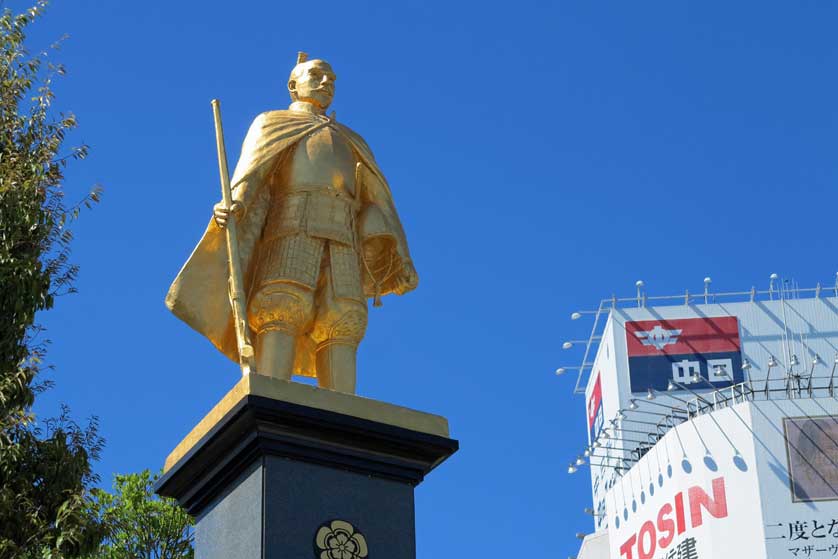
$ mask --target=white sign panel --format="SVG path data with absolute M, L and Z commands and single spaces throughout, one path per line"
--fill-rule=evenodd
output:
M 795 398 L 765 399 L 735 404 L 700 416 L 671 429 L 615 486 L 606 498 L 612 557 L 623 559 L 737 558 L 758 559 L 828 558 L 838 556 L 838 399 L 791 395 Z
M 756 448 L 760 475 L 759 479 L 767 547 L 770 559 L 825 559 L 838 556 L 838 401 L 828 397 L 757 401 L 753 406 L 753 427 L 761 442 Z
M 629 559 L 715 559 L 731 557 L 754 559 L 765 558 L 765 553 L 756 465 L 746 409 L 748 403 L 714 413 L 718 417 L 703 416 L 672 429 L 624 476 L 607 497 L 608 515 L 612 558 Z

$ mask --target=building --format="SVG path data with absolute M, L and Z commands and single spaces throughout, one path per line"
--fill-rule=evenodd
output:
M 574 320 L 592 314 L 593 324 L 577 379 L 576 392 L 585 395 L 588 443 L 569 464 L 569 474 L 590 466 L 594 532 L 585 536 L 577 559 L 778 559 L 838 557 L 838 401 L 836 395 L 838 356 L 838 281 L 833 288 L 800 289 L 772 275 L 768 290 L 713 294 L 708 277 L 703 293 L 648 298 L 640 281 L 635 298 L 603 300 L 596 311 L 573 313 Z M 578 342 L 566 342 L 566 350 Z

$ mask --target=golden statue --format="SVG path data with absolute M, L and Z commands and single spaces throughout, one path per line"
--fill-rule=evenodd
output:
M 172 312 L 210 340 L 223 353 L 239 363 L 245 356 L 238 353 L 244 336 L 253 336 L 256 373 L 290 381 L 292 374 L 316 377 L 320 386 L 347 393 L 355 392 L 357 348 L 366 330 L 368 297 L 380 306 L 380 297 L 390 293 L 402 294 L 417 287 L 418 279 L 389 187 L 366 142 L 352 130 L 324 113 L 333 99 L 335 75 L 327 61 L 307 59 L 301 52 L 287 84 L 292 101 L 288 110 L 268 111 L 256 117 L 247 134 L 231 181 L 233 204 L 219 203 L 202 238 L 171 286 L 165 302 Z M 228 255 L 224 231 L 229 223 L 236 234 L 230 250 L 241 269 L 241 283 L 246 300 L 238 338 L 233 309 L 232 275 L 228 277 Z M 226 176 L 226 157 L 221 170 Z

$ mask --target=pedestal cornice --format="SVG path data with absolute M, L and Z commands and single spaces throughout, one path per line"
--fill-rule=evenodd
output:
M 441 417 L 355 396 L 328 391 L 296 383 L 250 375 L 243 378 L 196 427 L 172 453 L 167 460 L 164 474 L 157 484 L 158 494 L 176 498 L 191 514 L 196 515 L 233 480 L 257 459 L 266 456 L 275 456 L 392 480 L 415 486 L 423 480 L 425 475 L 458 449 L 458 441 L 448 438 L 447 421 Z

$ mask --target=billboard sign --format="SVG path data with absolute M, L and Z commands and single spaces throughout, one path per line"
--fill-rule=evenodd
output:
M 754 447 L 759 455 L 758 467 L 764 527 L 769 559 L 825 559 L 838 557 L 838 427 L 838 400 L 828 396 L 820 398 L 777 399 L 752 403 L 753 407 L 759 409 L 752 414 L 752 427 L 760 442 Z
M 593 389 L 587 403 L 588 419 L 589 442 L 592 443 L 598 436 L 603 427 L 604 417 L 602 403 L 602 390 L 601 377 L 598 373 Z
M 738 320 L 735 316 L 653 320 L 627 321 L 625 325 L 631 393 L 644 392 L 651 388 L 660 391 L 666 390 L 671 379 L 685 386 L 693 385 L 697 388 L 709 388 L 705 380 L 694 378 L 696 373 L 711 383 L 716 389 L 743 382 L 742 362 Z
M 792 501 L 797 502 L 826 501 L 838 500 L 838 416 L 821 416 L 817 417 L 805 416 L 803 417 L 787 417 L 783 419 Z
M 667 551 L 670 547 L 675 550 L 674 557 L 699 558 L 697 540 L 693 532 L 711 519 L 724 519 L 728 517 L 727 495 L 724 475 L 711 480 L 712 489 L 709 493 L 700 485 L 694 485 L 687 490 L 676 493 L 671 503 L 666 501 L 658 510 L 656 514 L 652 514 L 642 523 L 637 531 L 628 535 L 619 545 L 620 558 L 625 559 L 651 559 L 660 553 L 668 557 Z
M 760 511 L 758 468 L 754 454 L 752 433 L 748 424 L 750 403 L 740 403 L 693 419 L 670 430 L 616 483 L 607 498 L 612 559 L 697 559 L 730 558 L 765 559 L 764 533 Z

